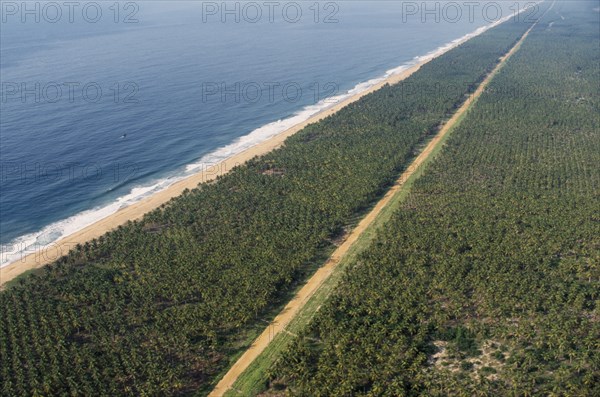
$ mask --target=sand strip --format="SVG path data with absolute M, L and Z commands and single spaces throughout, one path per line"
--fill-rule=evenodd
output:
M 536 24 L 534 24 L 499 62 L 492 72 L 487 75 L 485 79 L 474 92 L 431 140 L 418 156 L 402 174 L 384 196 L 347 237 L 345 241 L 335 250 L 325 265 L 318 269 L 315 273 L 261 334 L 235 363 L 220 381 L 208 397 L 222 396 L 231 389 L 236 380 L 265 349 L 279 332 L 285 332 L 286 327 L 333 272 L 340 261 L 358 239 L 402 188 L 407 180 L 419 169 L 432 153 L 438 144 L 459 121 L 464 114 L 481 95 L 489 83 L 506 62 L 520 47 L 522 43 Z
M 510 16 L 480 29 L 454 42 L 442 51 L 421 58 L 420 62 L 399 73 L 392 75 L 369 88 L 346 99 L 269 139 L 243 151 L 225 160 L 191 176 L 175 183 L 164 190 L 158 192 L 145 199 L 120 210 L 115 213 L 47 246 L 32 249 L 18 260 L 0 268 L 0 286 L 29 270 L 38 268 L 55 261 L 75 246 L 93 240 L 129 221 L 140 219 L 145 214 L 159 207 L 173 198 L 181 195 L 184 190 L 196 188 L 198 184 L 208 182 L 226 173 L 236 166 L 240 165 L 257 156 L 263 155 L 281 146 L 286 139 L 308 125 L 334 114 L 344 107 L 381 88 L 387 84 L 396 84 L 410 76 L 422 66 L 472 38 L 507 20 Z
M 223 161 L 187 178 L 175 183 L 164 190 L 156 193 L 111 215 L 45 247 L 41 247 L 31 251 L 20 259 L 0 268 L 0 286 L 26 271 L 37 268 L 54 261 L 66 253 L 77 244 L 82 244 L 100 236 L 130 220 L 139 219 L 145 214 L 178 196 L 186 189 L 196 188 L 200 183 L 209 182 L 219 176 L 223 175 L 236 166 L 240 165 L 257 156 L 263 155 L 281 146 L 286 139 L 310 124 L 315 123 L 337 112 L 344 107 L 381 88 L 386 84 L 395 84 L 405 79 L 416 71 L 424 64 L 430 61 L 433 57 L 414 65 L 403 72 L 393 75 L 362 92 L 354 95 L 269 139 L 243 151 Z M 462 43 L 462 41 L 457 43 L 452 48 Z

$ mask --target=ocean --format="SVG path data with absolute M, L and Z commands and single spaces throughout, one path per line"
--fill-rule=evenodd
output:
M 2 22 L 0 28 L 0 80 L 2 87 L 0 127 L 0 238 L 3 266 L 37 247 L 47 245 L 166 187 L 176 181 L 289 128 L 346 97 L 367 88 L 459 38 L 514 12 L 516 3 L 500 2 L 460 3 L 436 2 L 348 1 L 326 2 L 207 2 L 142 1 L 132 2 L 2 2 Z

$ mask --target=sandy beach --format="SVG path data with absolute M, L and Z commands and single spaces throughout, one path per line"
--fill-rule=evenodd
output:
M 196 188 L 200 183 L 208 182 L 255 157 L 263 155 L 282 146 L 285 140 L 308 125 L 334 114 L 346 106 L 373 92 L 378 90 L 387 84 L 397 84 L 411 75 L 427 63 L 495 25 L 492 24 L 460 39 L 438 52 L 422 58 L 419 62 L 401 72 L 391 75 L 380 82 L 361 92 L 347 98 L 273 137 L 268 139 L 200 172 L 175 183 L 164 190 L 156 193 L 109 216 L 47 246 L 33 251 L 0 269 L 0 285 L 10 281 L 24 272 L 41 267 L 56 260 L 67 253 L 73 247 L 99 237 L 109 231 L 129 221 L 140 219 L 143 215 L 182 194 L 183 190 Z

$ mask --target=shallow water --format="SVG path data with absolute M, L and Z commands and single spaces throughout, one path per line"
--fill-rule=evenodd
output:
M 23 18 L 23 10 L 3 9 L 0 61 L 2 84 L 2 116 L 0 122 L 2 176 L 0 202 L 0 241 L 3 245 L 3 264 L 33 244 L 46 244 L 74 232 L 210 164 L 223 159 L 292 126 L 350 94 L 364 90 L 388 74 L 399 71 L 422 56 L 499 18 L 476 10 L 471 21 L 467 14 L 452 22 L 442 12 L 439 23 L 419 10 L 411 16 L 400 2 L 316 2 L 301 2 L 298 19 L 291 8 L 274 10 L 271 19 L 262 2 L 260 19 L 245 3 L 228 3 L 235 12 L 222 16 L 222 10 L 207 9 L 207 4 L 220 8 L 222 3 L 153 1 L 149 2 L 119 2 L 117 15 L 113 2 L 98 2 L 102 16 L 93 24 L 94 9 L 87 8 L 87 16 L 75 9 L 70 22 L 66 8 L 56 23 L 49 22 L 58 15 L 42 8 Z M 503 3 L 502 17 L 510 15 L 515 4 Z M 292 3 L 281 2 L 281 9 Z

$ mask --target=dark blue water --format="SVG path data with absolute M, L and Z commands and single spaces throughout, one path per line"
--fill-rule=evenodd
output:
M 38 11 L 39 23 L 30 15 L 3 9 L 0 61 L 2 92 L 0 131 L 2 164 L 0 238 L 7 252 L 34 243 L 48 243 L 157 190 L 194 169 L 190 164 L 219 160 L 282 129 L 285 123 L 257 128 L 296 115 L 298 120 L 323 107 L 321 99 L 346 93 L 360 83 L 368 81 L 489 23 L 482 12 L 475 12 L 473 23 L 465 16 L 454 23 L 429 21 L 422 23 L 420 13 L 403 20 L 401 2 L 355 2 L 317 3 L 320 11 L 316 22 L 313 2 L 301 2 L 303 15 L 298 21 L 276 9 L 272 23 L 265 13 L 256 24 L 244 21 L 243 17 L 255 18 L 250 8 L 237 24 L 231 14 L 224 23 L 219 16 L 203 14 L 202 2 L 119 2 L 120 13 L 116 17 L 113 2 L 99 2 L 103 16 L 93 24 L 76 9 L 71 24 L 65 10 L 56 24 L 48 22 L 57 15 L 50 9 Z M 235 140 L 254 131 L 243 143 Z M 130 23 L 124 23 L 131 13 Z

